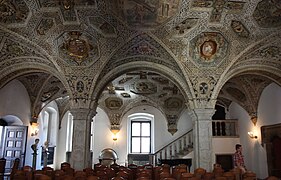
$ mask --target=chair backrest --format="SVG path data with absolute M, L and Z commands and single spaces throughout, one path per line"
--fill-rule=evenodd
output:
M 6 159 L 5 158 L 1 158 L 0 161 L 0 177 L 2 178 L 4 175 L 5 171 Z
M 14 161 L 10 175 L 10 177 L 12 180 L 15 173 L 18 169 L 19 167 L 20 159 L 18 158 L 17 157 Z
M 61 169 L 64 170 L 71 167 L 70 163 L 66 162 L 62 162 L 64 163 L 61 163 Z

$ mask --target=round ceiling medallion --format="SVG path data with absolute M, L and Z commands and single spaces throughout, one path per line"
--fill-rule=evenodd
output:
M 228 43 L 224 37 L 220 33 L 216 32 L 206 32 L 200 34 L 193 39 L 191 40 L 190 45 L 189 51 L 193 61 L 197 64 L 199 65 L 208 66 L 216 66 L 222 62 L 225 57 L 226 57 L 228 48 Z

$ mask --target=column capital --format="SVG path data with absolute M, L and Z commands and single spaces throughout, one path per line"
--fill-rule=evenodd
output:
M 75 109 L 70 109 L 70 111 L 74 118 L 72 119 L 75 120 L 83 120 L 92 119 L 97 113 L 96 111 L 92 109 L 80 108 L 73 108 Z
M 214 114 L 216 110 L 214 109 L 208 108 L 210 109 L 205 109 L 201 108 L 203 109 L 199 108 L 201 109 L 193 109 L 193 110 L 189 112 L 190 117 L 191 115 L 192 120 L 211 120 L 211 119 Z

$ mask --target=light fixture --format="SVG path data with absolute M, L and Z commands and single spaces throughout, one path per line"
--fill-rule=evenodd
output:
M 120 130 L 120 126 L 118 125 L 111 125 L 111 129 L 110 130 L 113 134 L 112 139 L 113 137 L 113 141 L 117 141 L 118 137 L 117 138 L 117 134 Z
M 31 131 L 31 136 L 37 136 L 38 134 L 39 129 L 38 128 L 39 124 L 36 122 L 31 122 L 31 127 L 32 133 Z
M 253 139 L 257 139 L 258 138 L 255 134 L 254 136 L 254 133 L 250 131 L 251 132 L 248 132 L 249 137 Z

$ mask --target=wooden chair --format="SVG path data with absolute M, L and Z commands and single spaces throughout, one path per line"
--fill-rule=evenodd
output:
M 215 176 L 213 172 L 206 172 L 204 176 L 203 175 L 203 180 L 212 180 L 216 177 Z
M 85 168 L 82 170 L 86 173 L 87 177 L 90 176 L 95 176 L 96 174 L 94 170 L 92 168 L 88 167 L 89 168 Z
M 28 180 L 32 180 L 33 176 L 33 168 L 30 166 L 26 165 L 21 169 L 24 171 L 25 175 L 26 176 Z
M 99 180 L 101 179 L 97 176 L 91 175 L 92 176 L 88 176 L 87 179 L 88 180 Z
M 203 178 L 204 174 L 205 176 L 206 170 L 202 168 L 196 168 L 194 171 L 194 177 L 198 177 L 199 179 Z
M 120 165 L 119 165 L 115 163 L 109 166 L 115 170 L 115 174 L 116 173 L 119 171 Z
M 128 172 L 125 170 L 120 170 L 116 175 L 116 177 L 121 177 L 125 179 L 129 179 L 129 177 L 130 177 Z
M 80 170 L 74 172 L 74 176 L 76 179 L 81 178 L 86 178 L 87 176 L 86 172 L 82 171 L 78 171 Z
M 133 178 L 136 179 L 136 177 L 138 166 L 135 164 L 130 164 L 129 163 L 128 168 L 132 170 Z
M 66 174 L 63 170 L 59 169 L 61 170 L 55 170 L 54 173 L 54 178 L 55 180 L 59 180 L 63 178 L 62 177 Z
M 172 177 L 172 173 L 171 175 L 170 172 L 164 171 L 160 173 L 159 176 L 160 180 L 166 178 Z
M 37 179 L 40 180 L 52 180 L 52 178 L 47 175 L 42 174 L 38 174 Z
M 96 174 L 100 179 L 104 180 L 108 180 L 109 179 L 107 175 L 106 171 L 96 171 Z
M 275 176 L 270 176 L 265 179 L 267 180 L 279 180 L 281 179 Z
M 71 167 L 70 163 L 66 162 L 62 162 L 64 163 L 61 163 L 61 168 L 59 169 L 64 170 Z
M 186 173 L 187 171 L 188 170 L 184 168 L 180 168 L 180 166 L 177 166 L 173 168 L 172 171 L 172 177 L 178 180 L 180 179 L 182 173 Z
M 215 180 L 227 180 L 227 178 L 222 176 L 218 176 L 220 177 L 215 177 Z
M 4 179 L 5 170 L 6 160 L 5 158 L 1 158 L 0 161 L 0 178 L 1 180 Z
M 137 178 L 135 179 L 137 180 L 153 180 L 149 177 L 139 177 Z
M 181 180 L 188 180 L 194 177 L 194 174 L 187 172 L 186 173 L 182 173 L 180 179 Z
M 126 180 L 122 177 L 114 177 L 110 180 Z
M 250 179 L 255 180 L 256 180 L 256 174 L 250 171 L 248 171 L 242 175 L 242 179 L 245 180 L 252 180 Z
M 13 177 L 12 175 L 10 179 L 13 180 L 27 180 L 27 176 L 26 178 L 25 173 L 23 170 L 16 170 L 13 175 Z
M 10 175 L 10 179 L 12 180 L 13 178 L 14 173 L 18 170 L 19 166 L 20 160 L 19 158 L 16 158 L 13 163 L 12 169 Z
M 222 176 L 227 178 L 227 180 L 235 180 L 236 178 L 235 174 L 232 172 L 224 172 L 223 174 L 224 175 Z

